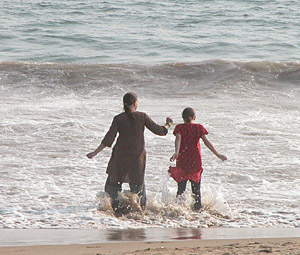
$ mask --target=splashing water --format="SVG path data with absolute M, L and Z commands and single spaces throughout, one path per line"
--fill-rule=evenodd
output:
M 135 228 L 147 225 L 153 227 L 159 227 L 163 226 L 172 227 L 197 227 L 220 226 L 223 219 L 231 219 L 231 213 L 229 208 L 221 193 L 209 185 L 204 185 L 203 190 L 203 195 L 202 204 L 203 208 L 199 211 L 192 211 L 194 200 L 191 191 L 188 190 L 178 197 L 176 197 L 176 191 L 171 179 L 167 177 L 167 181 L 164 182 L 163 191 L 160 198 L 158 195 L 148 197 L 146 209 L 142 210 L 139 204 L 139 200 L 136 194 L 133 194 L 127 190 L 119 193 L 118 199 L 120 202 L 120 206 L 128 209 L 126 214 L 123 214 L 120 218 L 120 223 L 127 224 L 129 219 L 129 221 L 134 220 L 134 225 L 130 226 Z M 110 201 L 108 194 L 104 192 L 99 192 L 97 196 L 99 206 L 98 208 L 99 212 L 108 216 L 113 217 L 114 213 Z

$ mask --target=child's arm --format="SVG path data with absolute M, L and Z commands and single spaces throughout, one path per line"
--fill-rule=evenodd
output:
M 227 157 L 226 156 L 221 154 L 215 149 L 213 145 L 206 136 L 207 135 L 202 135 L 201 138 L 206 146 L 208 147 L 210 151 L 211 151 L 219 158 L 223 161 L 227 160 Z
M 86 156 L 91 159 L 104 149 L 106 147 L 102 142 L 97 148 L 96 150 L 87 154 Z
M 181 134 L 176 134 L 175 145 L 175 152 L 170 159 L 170 161 L 173 161 L 177 159 L 179 154 L 180 147 L 181 141 Z

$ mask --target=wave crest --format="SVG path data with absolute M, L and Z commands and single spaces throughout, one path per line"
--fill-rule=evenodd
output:
M 299 86 L 300 76 L 300 64 L 297 62 L 270 62 L 266 61 L 256 62 L 236 62 L 220 60 L 209 60 L 198 63 L 171 63 L 156 65 L 141 65 L 124 63 L 116 64 L 69 64 L 47 63 L 11 62 L 4 62 L 0 63 L 0 86 L 2 90 L 7 90 L 21 88 L 26 91 L 30 88 L 30 92 L 35 91 L 31 88 L 37 88 L 37 92 L 48 90 L 61 93 L 86 93 L 94 91 L 109 94 L 123 94 L 124 91 L 133 90 L 148 95 L 169 95 L 192 94 L 202 93 L 204 91 L 213 89 L 217 90 L 235 87 L 241 84 L 245 86 L 256 84 L 258 87 L 263 86 L 281 87 L 288 86 Z

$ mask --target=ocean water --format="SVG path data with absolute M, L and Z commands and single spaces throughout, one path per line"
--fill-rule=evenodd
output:
M 109 228 L 194 227 L 198 228 L 221 227 L 300 227 L 300 134 L 300 119 L 299 6 L 299 1 L 204 1 L 109 1 L 32 1 L 0 2 L 0 228 Z M 114 116 L 122 111 L 122 96 L 129 91 L 135 91 L 139 98 L 139 110 L 146 112 L 158 123 L 163 124 L 167 116 L 171 116 L 176 124 L 181 122 L 181 111 L 188 106 L 193 107 L 197 115 L 196 121 L 204 125 L 209 133 L 208 137 L 219 151 L 228 157 L 228 161 L 221 162 L 202 143 L 203 167 L 202 191 L 203 209 L 200 213 L 193 212 L 190 186 L 181 200 L 175 200 L 176 184 L 168 175 L 169 159 L 174 150 L 173 126 L 166 137 L 156 136 L 145 130 L 147 156 L 146 185 L 148 200 L 147 209 L 141 213 L 125 183 L 122 201 L 131 204 L 135 211 L 120 218 L 114 217 L 104 190 L 105 170 L 112 150 L 107 148 L 91 161 L 84 155 L 96 148 L 107 131 Z
M 197 62 L 210 59 L 249 61 L 263 60 L 272 61 L 299 61 L 300 36 L 299 15 L 300 3 L 296 0 L 251 1 L 231 0 L 227 1 L 221 0 L 198 1 L 194 0 L 184 1 L 177 0 L 171 1 L 156 0 L 152 1 L 111 0 L 105 1 L 87 0 L 51 1 L 29 0 L 13 2 L 5 0 L 0 2 L 0 45 L 1 59 L 15 61 L 77 63 L 112 63 L 129 62 L 133 63 L 182 62 Z

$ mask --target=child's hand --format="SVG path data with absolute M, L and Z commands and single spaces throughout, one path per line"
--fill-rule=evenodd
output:
M 225 155 L 219 154 L 218 157 L 219 158 L 223 161 L 227 160 L 227 157 Z
M 170 159 L 171 163 L 172 162 L 178 158 L 178 154 L 176 153 L 174 153 Z
M 95 152 L 91 152 L 86 155 L 89 159 L 91 159 L 97 154 Z

